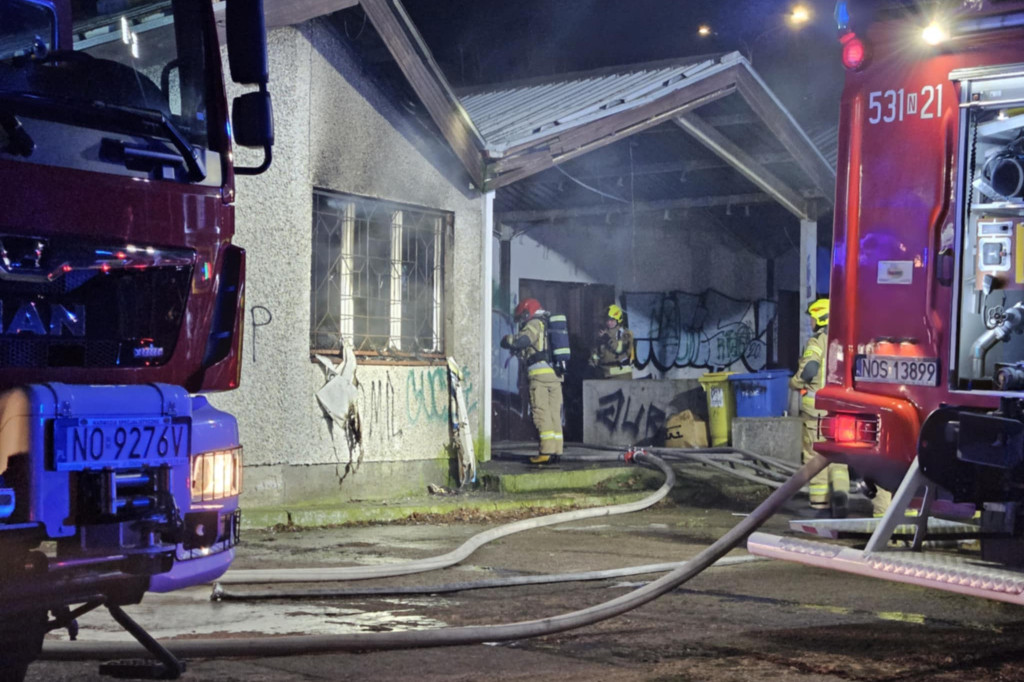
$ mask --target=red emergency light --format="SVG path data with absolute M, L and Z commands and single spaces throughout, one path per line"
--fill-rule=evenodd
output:
M 820 427 L 821 435 L 824 439 L 840 443 L 876 443 L 878 438 L 878 421 L 876 417 L 864 416 L 845 413 L 839 413 L 822 418 Z
M 867 53 L 865 45 L 854 32 L 850 31 L 840 36 L 840 42 L 842 46 L 842 61 L 845 68 L 849 70 L 858 70 L 865 64 Z

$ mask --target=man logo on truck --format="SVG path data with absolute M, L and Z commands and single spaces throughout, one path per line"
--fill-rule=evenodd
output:
M 75 337 L 84 337 L 86 332 L 86 306 L 79 304 L 72 305 L 70 311 L 66 305 L 25 302 L 18 304 L 13 315 L 8 318 L 5 314 L 6 309 L 14 308 L 14 305 L 6 306 L 4 301 L 0 300 L 0 334 L 7 335 L 32 334 L 43 336 L 61 336 L 65 334 Z

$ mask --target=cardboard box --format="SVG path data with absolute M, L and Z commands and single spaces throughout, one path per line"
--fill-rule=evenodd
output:
M 708 447 L 708 431 L 707 422 L 696 419 L 690 409 L 670 416 L 666 423 L 666 447 L 691 448 L 703 448 Z

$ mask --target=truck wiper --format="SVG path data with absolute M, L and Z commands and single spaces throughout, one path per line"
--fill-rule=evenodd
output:
M 88 102 L 37 95 L 33 93 L 0 91 L 0 121 L 5 115 L 12 115 L 16 112 L 26 116 L 42 118 L 68 124 L 79 125 L 126 134 L 136 134 L 167 139 L 177 151 L 186 169 L 186 178 L 194 183 L 205 179 L 206 172 L 197 152 L 165 114 L 157 110 L 131 107 L 96 101 Z
M 15 115 L 0 110 L 0 125 L 7 137 L 6 145 L 0 151 L 28 158 L 35 149 L 35 142 Z

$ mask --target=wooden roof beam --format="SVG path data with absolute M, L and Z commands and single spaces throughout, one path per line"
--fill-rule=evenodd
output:
M 830 203 L 834 202 L 836 174 L 832 167 L 749 64 L 743 59 L 743 68 L 738 69 L 736 73 L 737 90 L 743 98 L 792 156 L 794 160 L 807 175 L 813 184 Z
M 353 7 L 359 4 L 358 0 L 264 0 L 264 11 L 267 30 L 297 24 L 315 18 Z
M 507 223 L 524 222 L 541 222 L 633 212 L 658 212 L 668 210 L 776 203 L 776 198 L 763 193 L 743 194 L 688 198 L 658 201 L 612 204 L 571 208 L 495 212 L 496 219 Z
M 587 172 L 573 173 L 574 178 L 585 181 L 618 178 L 628 174 L 640 176 L 675 173 L 683 174 L 698 173 L 702 171 L 719 169 L 729 167 L 725 161 L 719 158 L 694 160 L 666 162 L 636 165 L 630 170 L 603 168 Z M 754 155 L 754 160 L 763 165 L 793 163 L 791 154 L 781 152 Z
M 353 7 L 359 4 L 359 0 L 264 0 L 264 13 L 267 30 L 293 25 L 315 18 Z M 225 2 L 221 1 L 214 4 L 218 35 L 223 45 L 224 39 L 224 22 Z
M 680 115 L 674 119 L 676 124 L 724 161 L 764 191 L 773 197 L 785 208 L 802 220 L 813 220 L 817 217 L 809 214 L 812 209 L 806 200 L 734 143 L 713 127 L 704 122 L 694 113 Z
M 364 11 L 433 119 L 478 188 L 484 188 L 484 141 L 461 104 L 399 0 L 360 0 Z

